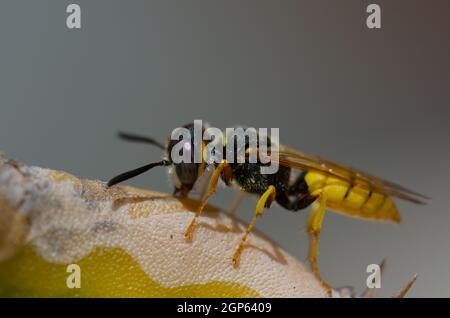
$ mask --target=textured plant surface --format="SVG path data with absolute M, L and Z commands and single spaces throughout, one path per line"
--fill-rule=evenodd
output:
M 103 182 L 77 178 L 64 172 L 27 166 L 0 158 L 0 296 L 53 297 L 290 297 L 325 297 L 326 293 L 315 278 L 302 264 L 257 231 L 252 234 L 243 253 L 240 268 L 232 268 L 231 257 L 246 226 L 232 217 L 212 207 L 208 207 L 195 232 L 192 242 L 186 242 L 183 236 L 184 230 L 191 220 L 197 202 L 190 200 L 181 200 L 169 195 L 122 186 L 106 188 Z M 81 270 L 80 280 L 81 288 L 68 288 L 66 281 L 70 274 L 66 271 L 68 264 L 78 264 Z

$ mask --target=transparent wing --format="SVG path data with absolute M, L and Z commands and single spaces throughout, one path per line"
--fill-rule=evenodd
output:
M 424 199 L 429 199 L 428 197 L 399 185 L 368 174 L 362 171 L 324 159 L 320 157 L 302 152 L 285 146 L 280 146 L 278 153 L 278 160 L 280 165 L 307 171 L 318 171 L 337 178 L 354 185 L 369 189 L 371 191 L 378 192 L 387 195 L 396 197 L 419 204 L 425 204 Z
M 200 201 L 204 198 L 207 192 L 210 181 L 215 169 L 215 168 L 214 164 L 207 164 L 203 172 L 197 179 L 191 191 L 192 196 L 196 198 Z

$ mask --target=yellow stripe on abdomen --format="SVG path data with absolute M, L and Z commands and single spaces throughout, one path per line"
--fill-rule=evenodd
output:
M 305 173 L 305 181 L 308 186 L 308 190 L 311 195 L 316 196 L 322 193 L 326 194 L 327 206 L 330 210 L 350 216 L 367 219 L 388 220 L 398 222 L 400 221 L 400 216 L 396 207 L 391 198 L 381 193 L 373 192 L 366 188 L 356 185 L 354 186 L 347 182 L 332 176 L 328 176 L 324 173 L 313 171 Z

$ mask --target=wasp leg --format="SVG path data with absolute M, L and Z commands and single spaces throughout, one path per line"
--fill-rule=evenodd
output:
M 233 256 L 232 261 L 234 267 L 239 267 L 240 259 L 244 246 L 248 236 L 251 232 L 255 224 L 258 217 L 262 216 L 265 207 L 270 205 L 275 200 L 276 194 L 276 190 L 274 186 L 270 185 L 260 198 L 257 204 L 255 209 L 255 213 L 243 236 L 242 237 L 240 242 Z
M 195 216 L 186 230 L 185 234 L 184 234 L 186 239 L 191 239 L 196 225 L 199 218 L 210 197 L 216 192 L 217 187 L 219 178 L 222 172 L 228 164 L 226 161 L 222 161 L 217 167 L 214 172 L 211 178 L 206 196 L 203 198 L 201 203 L 199 207 L 196 212 Z
M 320 274 L 317 258 L 321 227 L 325 213 L 326 203 L 326 197 L 324 193 L 321 193 L 316 201 L 312 204 L 312 208 L 310 214 L 307 225 L 307 231 L 309 238 L 309 249 L 308 256 L 312 271 L 316 277 L 322 285 L 327 291 L 330 296 L 332 289 L 330 285 L 323 280 Z

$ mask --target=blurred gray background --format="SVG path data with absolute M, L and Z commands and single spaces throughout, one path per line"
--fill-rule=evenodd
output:
M 370 30 L 365 27 L 367 1 L 274 1 L 206 1 L 188 0 L 96 1 L 76 0 L 82 10 L 82 30 L 68 30 L 65 23 L 67 1 L 45 1 L 1 0 L 0 8 L 0 148 L 7 156 L 31 164 L 65 170 L 77 175 L 105 180 L 116 174 L 160 158 L 158 148 L 122 142 L 114 136 L 119 129 L 148 135 L 163 140 L 172 129 L 195 119 L 203 119 L 220 128 L 241 124 L 257 127 L 279 127 L 282 143 L 357 167 L 429 195 L 434 199 L 425 207 L 398 201 L 404 222 L 399 225 L 365 222 L 330 213 L 326 216 L 321 243 L 320 263 L 323 276 L 335 286 L 352 285 L 362 292 L 366 279 L 366 265 L 388 258 L 381 295 L 388 296 L 399 290 L 415 272 L 420 276 L 410 296 L 450 296 L 450 197 L 449 149 L 450 81 L 449 1 L 376 1 L 382 8 L 382 30 Z M 306 256 L 305 213 L 291 213 L 274 206 L 256 225 L 301 260 Z M 163 168 L 133 179 L 130 184 L 162 191 L 173 190 Z M 233 196 L 233 190 L 223 189 L 212 201 L 219 206 L 227 206 Z M 246 221 L 252 216 L 255 200 L 249 197 L 237 213 Z

